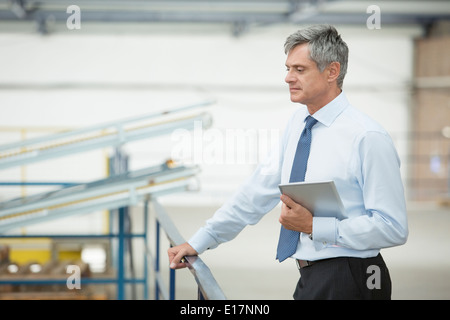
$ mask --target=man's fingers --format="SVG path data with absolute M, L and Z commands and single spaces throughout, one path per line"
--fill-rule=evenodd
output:
M 184 243 L 184 244 L 174 247 L 168 249 L 168 254 L 169 258 L 170 268 L 175 269 L 185 268 L 187 265 L 184 257 L 187 256 L 195 255 L 199 254 L 187 243 Z
M 291 198 L 286 195 L 282 194 L 280 198 L 280 199 L 284 204 L 290 208 L 293 208 L 296 204 L 297 206 L 297 203 L 291 199 Z
M 179 254 L 175 255 L 171 261 L 170 262 L 170 268 L 174 269 L 185 268 L 186 266 L 184 255 L 182 251 L 180 251 Z

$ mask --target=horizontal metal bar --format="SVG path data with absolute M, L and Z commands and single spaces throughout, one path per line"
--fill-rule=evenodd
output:
M 0 221 L 0 232 L 4 232 L 19 227 L 39 223 L 58 218 L 60 219 L 71 215 L 87 213 L 102 210 L 110 210 L 137 204 L 128 197 L 116 200 L 111 200 L 106 198 L 101 201 L 97 201 L 93 203 L 81 204 L 63 208 L 58 210 L 42 210 L 38 212 L 15 217 L 7 217 Z M 178 186 L 174 187 L 169 187 L 165 190 L 161 191 L 156 191 L 148 190 L 148 193 L 136 197 L 137 201 L 142 201 L 147 194 L 151 194 L 153 196 L 157 196 L 166 193 L 172 193 L 180 191 L 185 191 L 187 188 L 187 182 L 184 182 L 184 185 L 180 188 L 179 184 L 183 182 L 178 182 Z
M 187 256 L 186 258 L 189 269 L 193 275 L 205 299 L 212 300 L 224 300 L 227 299 L 213 276 L 210 270 L 199 256 Z M 173 245 L 179 245 L 186 242 L 177 229 L 164 209 L 154 197 L 152 201 L 154 206 L 157 218 L 161 226 L 166 233 L 170 243 Z
M 71 154 L 89 151 L 106 147 L 114 147 L 119 146 L 125 143 L 147 138 L 154 136 L 168 134 L 179 128 L 184 128 L 190 130 L 194 129 L 196 122 L 199 122 L 205 129 L 211 125 L 211 116 L 204 112 L 197 115 L 182 118 L 128 129 L 121 127 L 109 132 L 103 133 L 101 128 L 107 129 L 107 127 L 95 127 L 96 133 L 87 137 L 83 135 L 79 136 L 79 131 L 75 131 L 65 134 L 57 135 L 52 135 L 36 140 L 27 140 L 8 145 L 0 146 L 3 150 L 4 154 L 0 156 L 0 169 L 5 169 L 10 167 L 17 166 L 64 156 Z M 61 137 L 69 139 L 58 143 Z M 137 119 L 134 121 L 142 121 L 142 119 Z M 45 143 L 45 145 L 39 145 L 39 143 Z
M 177 114 L 186 111 L 210 105 L 215 102 L 212 100 L 207 101 L 167 110 L 154 113 L 145 114 L 128 118 L 126 119 L 118 120 L 90 126 L 72 131 L 68 131 L 46 136 L 29 139 L 3 145 L 0 145 L 0 151 L 13 148 L 24 147 L 28 145 L 36 144 L 53 140 L 59 140 L 63 138 L 71 137 L 86 133 L 105 129 L 110 127 L 115 128 L 135 122 L 140 122 L 147 120 L 158 118 L 169 115 Z
M 0 182 L 0 186 L 61 186 L 65 187 L 74 186 L 80 184 L 80 183 L 60 182 L 10 182 L 6 181 L 4 182 Z
M 192 178 L 200 171 L 196 165 L 192 167 L 180 167 L 172 168 L 151 174 L 152 170 L 139 170 L 137 174 L 133 172 L 93 182 L 88 184 L 65 188 L 55 191 L 12 200 L 0 203 L 0 233 L 19 227 L 58 218 L 63 218 L 75 214 L 80 214 L 102 210 L 110 210 L 134 205 L 150 196 L 160 196 L 165 194 L 188 190 Z
M 0 216 L 15 214 L 21 212 L 42 209 L 86 199 L 93 199 L 96 197 L 104 196 L 139 188 L 144 189 L 146 185 L 158 187 L 158 184 L 185 177 L 190 177 L 199 172 L 198 166 L 188 167 L 181 166 L 170 168 L 165 165 L 159 165 L 109 177 L 85 184 L 81 184 L 71 187 L 64 188 L 49 192 L 42 193 L 23 198 L 14 199 L 0 203 Z
M 260 1 L 250 0 L 231 0 L 223 1 L 197 0 L 181 1 L 167 0 L 163 1 L 113 0 L 76 0 L 75 2 L 72 0 L 32 0 L 28 2 L 29 6 L 37 5 L 41 9 L 63 9 L 72 4 L 76 4 L 82 8 L 97 10 L 104 9 L 114 11 L 140 10 L 163 11 L 172 11 L 176 10 L 181 11 L 226 11 L 235 12 L 262 11 L 273 12 L 275 11 L 284 12 L 289 10 L 291 1 L 271 0 Z
M 416 88 L 439 89 L 437 88 L 445 89 L 450 87 L 450 76 L 438 76 L 434 77 L 418 77 L 414 79 L 414 85 Z
M 67 284 L 67 278 L 55 279 L 49 279 L 51 278 L 43 279 L 37 279 L 25 278 L 15 279 L 10 278 L 6 279 L 0 279 L 0 285 L 10 284 L 11 285 L 20 285 L 24 284 L 28 285 L 37 284 L 42 285 Z M 80 278 L 80 285 L 97 284 L 116 284 L 119 280 L 115 278 Z M 136 279 L 123 279 L 127 283 L 141 283 L 145 284 L 145 279 L 134 278 Z M 66 275 L 70 277 L 70 274 Z
M 34 234 L 20 235 L 5 235 L 0 234 L 0 238 L 18 238 L 22 239 L 27 238 L 115 238 L 120 236 L 117 234 L 38 234 L 32 235 Z M 121 237 L 130 238 L 142 238 L 147 236 L 144 234 L 140 234 L 134 233 L 132 234 L 126 234 L 120 235 Z
M 134 9 L 120 11 L 101 9 L 95 10 L 83 9 L 82 18 L 84 23 L 89 22 L 127 22 L 154 23 L 158 22 L 179 23 L 236 23 L 241 22 L 245 23 L 266 24 L 289 23 L 319 23 L 342 24 L 350 25 L 361 24 L 365 25 L 368 15 L 364 9 L 357 13 L 348 11 L 338 12 L 324 12 L 319 9 L 315 12 L 302 14 L 302 11 L 289 11 L 281 12 L 277 11 L 245 12 L 207 11 L 192 11 L 164 10 L 158 11 Z M 450 15 L 445 9 L 440 12 L 436 11 L 430 12 L 408 12 L 406 8 L 404 12 L 382 12 L 382 21 L 383 25 L 407 25 L 411 24 L 420 25 L 426 24 L 435 21 L 449 19 Z M 65 10 L 58 10 L 49 8 L 47 9 L 37 10 L 27 15 L 21 20 L 12 12 L 5 10 L 0 10 L 0 20 L 9 21 L 45 20 L 46 16 L 51 16 L 57 21 L 66 21 L 68 16 Z

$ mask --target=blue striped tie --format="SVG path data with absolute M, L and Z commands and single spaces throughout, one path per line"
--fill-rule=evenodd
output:
M 318 121 L 309 115 L 306 119 L 306 124 L 298 143 L 296 152 L 291 172 L 290 182 L 297 182 L 304 181 L 306 172 L 308 157 L 309 157 L 311 141 L 311 129 Z M 299 232 L 291 230 L 288 230 L 281 226 L 280 236 L 277 251 L 277 259 L 281 262 L 295 253 L 299 239 Z

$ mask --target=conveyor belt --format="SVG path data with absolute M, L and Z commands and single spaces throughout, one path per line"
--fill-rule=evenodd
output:
M 149 196 L 159 196 L 163 194 L 187 190 L 192 179 L 200 171 L 197 166 L 188 167 L 182 166 L 175 167 L 169 166 L 167 161 L 165 164 L 135 171 L 84 184 L 59 189 L 55 191 L 43 193 L 27 197 L 14 199 L 0 203 L 0 233 L 15 228 L 52 219 L 64 217 L 70 215 L 91 212 L 105 209 L 109 210 L 136 204 Z
M 211 125 L 211 117 L 207 112 L 195 110 L 208 105 L 214 102 L 208 101 L 164 112 L 149 114 L 118 121 L 107 123 L 86 128 L 22 141 L 0 146 L 0 170 L 15 166 L 18 166 L 76 153 L 107 147 L 114 147 L 119 146 L 125 143 L 158 135 L 166 134 L 171 132 L 177 128 L 193 129 L 196 122 L 200 122 L 205 129 Z

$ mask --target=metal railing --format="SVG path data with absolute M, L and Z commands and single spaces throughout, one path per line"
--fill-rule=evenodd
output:
M 185 242 L 184 238 L 180 234 L 178 230 L 161 204 L 156 199 L 152 199 L 153 206 L 156 214 L 156 254 L 154 266 L 155 282 L 155 299 L 158 300 L 160 296 L 167 300 L 175 300 L 175 270 L 170 269 L 169 278 L 169 290 L 166 289 L 167 284 L 165 283 L 160 271 L 160 235 L 161 227 L 166 234 L 171 246 L 179 245 Z M 194 277 L 198 287 L 198 300 L 226 300 L 225 296 L 210 270 L 200 257 L 196 256 L 187 256 L 186 259 L 188 268 Z
M 0 145 L 0 169 L 4 169 L 69 155 L 109 147 L 118 147 L 130 142 L 152 137 L 169 134 L 179 128 L 193 129 L 198 121 L 204 128 L 211 126 L 212 119 L 209 113 L 198 109 L 214 103 L 210 100 L 172 110 L 147 114 L 78 129 L 33 138 Z M 0 131 L 16 131 L 24 133 L 27 129 L 21 128 L 0 128 Z

